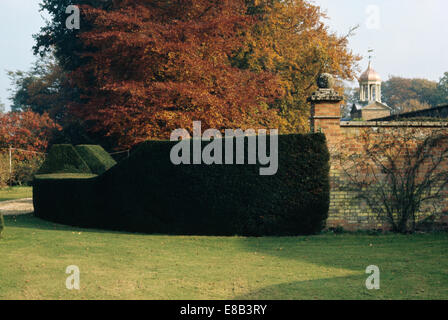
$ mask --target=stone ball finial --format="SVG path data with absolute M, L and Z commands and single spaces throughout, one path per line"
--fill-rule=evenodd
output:
M 322 89 L 329 89 L 333 88 L 335 82 L 333 77 L 331 74 L 327 73 L 323 73 L 318 77 L 317 82 L 318 87 Z

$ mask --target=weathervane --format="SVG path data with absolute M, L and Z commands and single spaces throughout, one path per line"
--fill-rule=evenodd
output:
M 373 48 L 369 48 L 368 51 L 369 57 L 368 55 L 369 63 L 369 64 L 371 63 L 373 56 L 374 50 Z

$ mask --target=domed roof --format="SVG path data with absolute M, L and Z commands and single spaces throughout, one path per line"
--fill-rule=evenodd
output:
M 382 81 L 380 75 L 371 67 L 371 63 L 369 61 L 369 65 L 367 70 L 360 76 L 359 80 L 360 82 L 371 81 Z

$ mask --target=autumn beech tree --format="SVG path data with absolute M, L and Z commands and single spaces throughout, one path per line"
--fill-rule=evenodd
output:
M 242 32 L 252 23 L 246 14 L 244 1 L 235 0 L 223 1 L 194 0 L 188 1 L 115 1 L 113 6 L 106 9 L 82 5 L 82 17 L 88 27 L 79 34 L 83 46 L 80 55 L 84 62 L 71 72 L 73 84 L 79 89 L 81 99 L 71 105 L 72 112 L 84 120 L 94 123 L 93 129 L 102 131 L 109 136 L 116 137 L 119 146 L 130 146 L 147 139 L 168 138 L 171 131 L 177 128 L 191 128 L 193 120 L 202 121 L 203 127 L 220 129 L 238 127 L 244 128 L 277 127 L 280 120 L 277 111 L 267 106 L 282 95 L 278 77 L 270 72 L 254 72 L 237 68 L 230 63 L 231 54 L 242 46 Z
M 306 1 L 208 0 L 118 0 L 112 1 L 78 0 L 43 0 L 43 8 L 52 14 L 52 19 L 36 38 L 35 52 L 43 54 L 51 48 L 63 67 L 69 74 L 70 81 L 78 96 L 69 105 L 70 112 L 89 125 L 90 129 L 113 139 L 118 147 L 127 147 L 148 139 L 167 139 L 171 131 L 178 128 L 191 128 L 193 121 L 201 121 L 204 129 L 245 128 L 280 128 L 282 132 L 297 132 L 307 130 L 308 107 L 304 99 L 314 90 L 315 79 L 320 72 L 331 72 L 343 78 L 351 78 L 353 66 L 357 59 L 347 48 L 347 38 L 330 34 L 321 20 L 324 16 L 320 9 Z M 65 30 L 65 7 L 71 4 L 79 4 L 81 9 L 81 30 Z

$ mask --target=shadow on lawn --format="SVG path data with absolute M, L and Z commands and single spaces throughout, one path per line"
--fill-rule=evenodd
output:
M 225 240 L 219 246 L 215 245 L 212 249 L 217 250 L 223 246 L 237 249 L 232 254 L 246 253 L 249 255 L 257 253 L 256 257 L 271 256 L 281 261 L 271 261 L 271 265 L 277 267 L 279 272 L 289 268 L 289 272 L 307 272 L 307 276 L 286 278 L 288 282 L 256 289 L 247 293 L 238 295 L 233 299 L 377 299 L 386 294 L 401 298 L 400 290 L 415 292 L 421 285 L 428 294 L 433 291 L 434 285 L 446 281 L 446 260 L 442 254 L 446 251 L 447 233 L 412 235 L 392 235 L 371 236 L 364 234 L 320 235 L 316 236 L 247 238 L 241 237 L 230 237 L 228 243 L 225 237 L 217 237 Z M 104 233 L 124 235 L 142 235 L 131 233 L 105 230 L 89 229 L 67 226 L 42 220 L 31 215 L 5 217 L 6 227 L 25 228 L 68 232 L 79 231 L 93 233 Z M 366 290 L 365 281 L 368 276 L 365 271 L 370 264 L 380 266 L 382 283 L 391 285 L 387 291 L 376 292 Z M 212 248 L 209 239 L 205 236 L 200 245 Z M 304 262 L 295 269 L 289 265 L 297 262 Z M 436 293 L 443 292 L 444 288 L 439 284 Z M 178 242 L 177 236 L 172 236 L 174 245 Z M 311 279 L 299 281 L 301 279 Z
M 448 232 L 443 234 L 421 235 L 392 235 L 371 236 L 364 234 L 325 235 L 311 236 L 287 237 L 266 237 L 256 238 L 238 237 L 236 243 L 245 252 L 254 252 L 287 260 L 295 260 L 307 262 L 324 267 L 339 268 L 364 273 L 367 267 L 371 265 L 384 266 L 395 271 L 407 268 L 412 268 L 411 261 L 418 261 L 425 263 L 428 248 L 435 246 L 439 247 L 448 240 Z M 108 230 L 90 229 L 63 225 L 43 220 L 31 215 L 5 216 L 6 227 L 26 228 L 57 231 L 96 233 L 103 233 L 127 235 L 145 235 L 147 234 Z M 150 234 L 157 236 L 162 234 Z M 236 239 L 231 237 L 228 239 Z
M 280 284 L 266 287 L 241 295 L 234 297 L 235 300 L 335 300 L 344 299 L 348 300 L 353 299 L 380 299 L 382 294 L 377 291 L 370 291 L 365 288 L 365 279 L 364 275 L 354 275 L 352 276 L 340 277 L 300 281 Z
M 287 260 L 293 260 L 311 263 L 320 267 L 342 269 L 362 274 L 366 279 L 365 272 L 367 267 L 371 265 L 379 266 L 382 274 L 391 274 L 397 276 L 411 272 L 430 262 L 434 257 L 428 252 L 428 248 L 437 247 L 441 248 L 448 238 L 447 234 L 415 235 L 391 235 L 372 236 L 361 234 L 345 234 L 343 235 L 322 235 L 306 237 L 284 238 L 266 238 L 252 239 L 244 238 L 240 239 L 239 244 L 243 250 L 260 254 L 268 255 Z
M 283 259 L 293 261 L 309 263 L 316 267 L 314 270 L 306 270 L 310 276 L 310 280 L 298 281 L 292 278 L 291 282 L 265 287 L 235 297 L 234 299 L 348 299 L 381 299 L 385 297 L 394 297 L 398 299 L 433 298 L 440 298 L 444 290 L 443 281 L 446 268 L 438 256 L 442 252 L 448 238 L 447 234 L 435 234 L 413 235 L 393 235 L 371 236 L 360 234 L 326 235 L 309 237 L 281 238 L 240 239 L 239 243 L 242 249 L 259 254 L 268 255 Z M 381 276 L 381 290 L 366 290 L 365 282 L 370 274 L 366 274 L 366 268 L 371 265 L 375 265 L 380 268 Z M 355 273 L 348 275 L 337 275 L 338 272 Z M 432 272 L 426 272 L 430 267 Z

